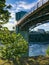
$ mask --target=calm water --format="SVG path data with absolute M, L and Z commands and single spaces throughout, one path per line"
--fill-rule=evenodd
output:
M 46 50 L 49 45 L 49 42 L 44 42 L 46 43 L 41 42 L 43 43 L 37 42 L 32 43 L 34 42 L 30 42 L 29 45 L 29 56 L 33 56 L 44 55 L 46 54 Z

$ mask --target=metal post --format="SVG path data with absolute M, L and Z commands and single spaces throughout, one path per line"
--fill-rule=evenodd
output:
M 41 0 L 42 4 L 41 7 L 43 4 L 43 0 Z

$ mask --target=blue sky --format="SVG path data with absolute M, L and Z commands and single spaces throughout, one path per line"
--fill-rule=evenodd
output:
M 12 3 L 12 4 L 16 2 L 16 0 L 6 0 L 7 3 Z
M 7 0 L 7 3 L 12 3 L 12 4 L 16 2 L 23 1 L 30 3 L 38 1 L 36 0 Z
M 11 17 L 9 21 L 13 23 L 14 20 L 15 22 L 15 13 L 23 10 L 24 11 L 30 11 L 33 6 L 34 6 L 37 1 L 40 1 L 38 0 L 6 0 L 6 4 L 9 5 L 9 4 L 13 7 L 8 11 L 11 13 Z
M 33 6 L 39 1 L 41 0 L 6 0 L 6 4 L 9 5 L 10 3 L 12 7 L 9 11 L 11 14 L 11 18 L 9 19 L 9 23 L 4 26 L 7 26 L 10 30 L 11 26 L 12 26 L 13 28 L 13 25 L 16 25 L 15 14 L 17 12 L 18 12 L 22 10 L 26 11 L 30 11 Z M 49 30 L 49 23 L 45 24 L 44 24 L 37 27 L 34 29 L 37 30 L 38 28 L 42 29 L 40 28 L 47 30 L 45 31 Z M 12 23 L 12 25 L 10 26 L 9 24 Z
M 12 10 L 13 8 L 14 12 L 17 12 L 22 10 L 26 10 L 27 11 L 31 9 L 35 4 L 36 3 L 40 0 L 6 0 L 7 5 L 8 4 L 11 4 L 12 6 Z

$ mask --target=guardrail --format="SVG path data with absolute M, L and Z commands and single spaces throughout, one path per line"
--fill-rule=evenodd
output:
M 21 18 L 18 22 L 19 22 L 23 19 L 29 14 L 37 9 L 47 2 L 49 1 L 49 0 L 41 0 L 35 4 L 36 5 L 32 7 L 30 11 Z
M 35 4 L 35 6 L 31 10 L 30 12 L 32 11 L 32 12 L 42 6 L 42 5 L 49 1 L 49 0 L 41 0 Z M 32 10 L 33 10 L 33 11 Z

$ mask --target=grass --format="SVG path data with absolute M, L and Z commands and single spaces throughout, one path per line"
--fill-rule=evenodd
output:
M 12 61 L 8 62 L 10 61 L 6 60 L 0 59 L 0 65 L 14 65 Z
M 16 61 L 17 65 L 49 65 L 49 57 L 45 56 L 40 56 L 36 57 L 31 57 L 21 58 Z M 10 62 L 7 60 L 0 59 L 0 65 L 14 65 L 14 64 L 11 60 Z

